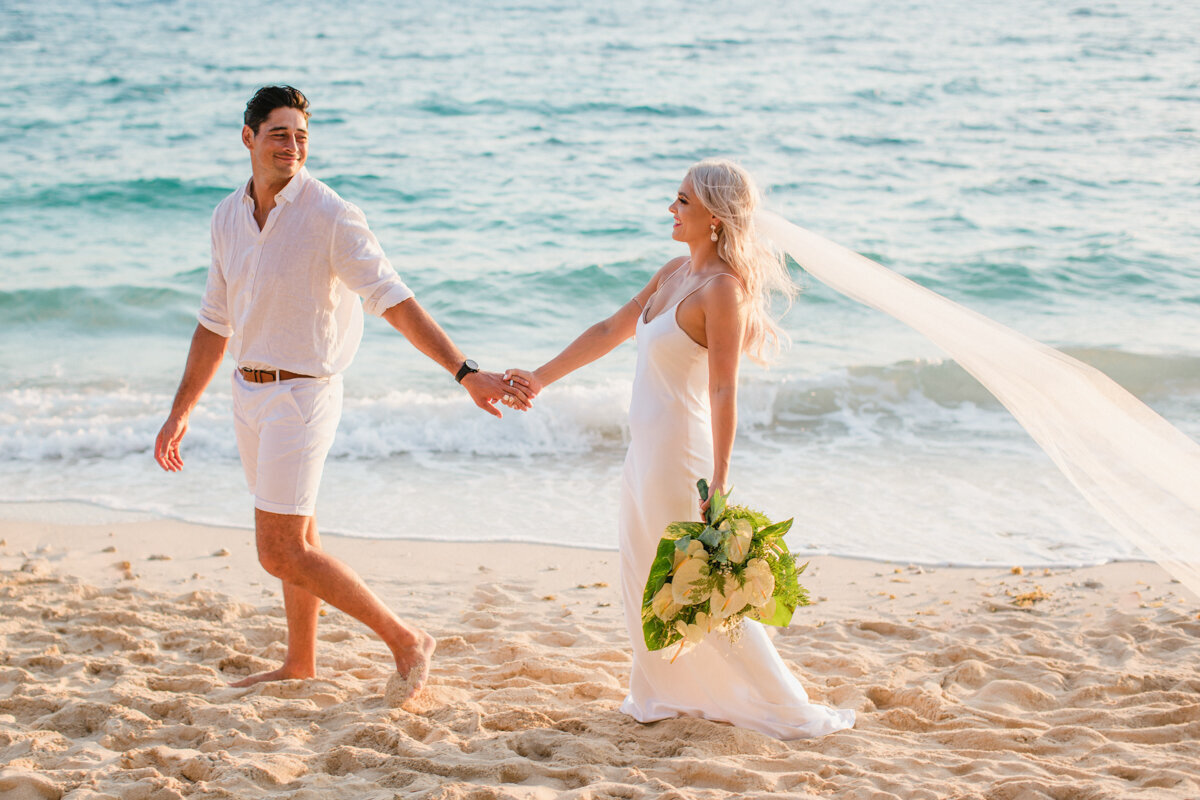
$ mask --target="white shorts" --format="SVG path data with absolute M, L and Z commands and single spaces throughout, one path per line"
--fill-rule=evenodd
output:
M 255 508 L 278 514 L 313 516 L 325 460 L 333 442 L 342 411 L 343 385 L 340 375 L 320 379 L 303 378 L 259 384 L 246 382 L 235 369 L 233 377 L 233 412 L 237 443 L 250 492 L 255 498 Z

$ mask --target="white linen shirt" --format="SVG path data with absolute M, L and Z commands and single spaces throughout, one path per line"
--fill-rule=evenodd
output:
M 261 232 L 253 216 L 254 206 L 249 183 L 220 202 L 211 218 L 212 259 L 198 321 L 209 330 L 230 340 L 230 351 L 239 367 L 286 370 L 319 378 L 341 373 L 351 362 L 362 339 L 364 309 L 377 316 L 414 295 L 389 263 L 360 210 L 302 169 L 280 192 Z

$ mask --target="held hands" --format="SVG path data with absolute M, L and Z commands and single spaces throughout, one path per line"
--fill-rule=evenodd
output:
M 461 382 L 471 396 L 476 405 L 496 417 L 502 417 L 501 413 L 494 405 L 498 400 L 508 407 L 523 411 L 530 409 L 534 393 L 530 393 L 526 387 L 520 383 L 503 380 L 499 373 L 479 371 L 466 375 Z
M 535 373 L 521 369 L 511 368 L 506 370 L 502 377 L 504 384 L 513 389 L 521 391 L 528 400 L 525 409 L 532 407 L 530 403 L 541 391 L 544 385 L 537 377 Z M 507 397 L 501 400 L 511 407 L 515 407 Z

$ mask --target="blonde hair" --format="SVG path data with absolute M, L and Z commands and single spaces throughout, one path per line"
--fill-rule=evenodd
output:
M 722 223 L 718 229 L 717 254 L 743 282 L 747 295 L 743 352 L 759 363 L 768 363 L 791 339 L 770 314 L 772 293 L 782 295 L 789 307 L 799 288 L 790 279 L 783 257 L 759 235 L 754 220 L 761 195 L 751 176 L 737 164 L 726 160 L 709 159 L 694 164 L 687 173 L 697 200 Z

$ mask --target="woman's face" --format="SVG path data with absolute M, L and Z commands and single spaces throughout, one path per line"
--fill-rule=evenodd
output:
M 678 241 L 691 242 L 702 238 L 709 239 L 711 235 L 711 226 L 715 221 L 711 213 L 696 199 L 690 179 L 685 177 L 679 188 L 676 200 L 668 207 L 674 218 L 674 226 L 672 232 L 672 238 Z

